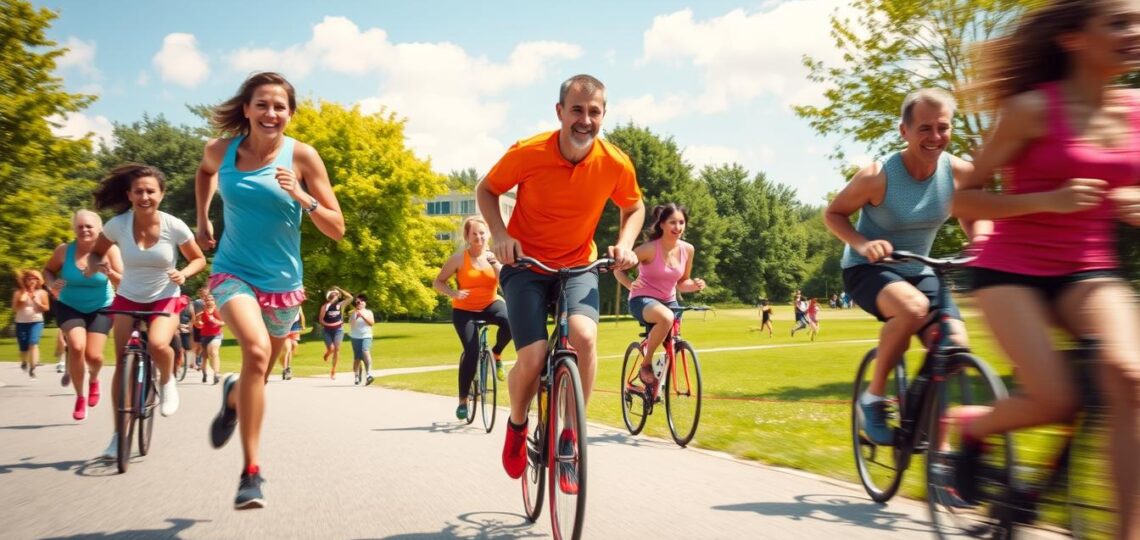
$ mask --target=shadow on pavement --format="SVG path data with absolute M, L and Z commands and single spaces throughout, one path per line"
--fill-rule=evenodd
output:
M 54 427 L 73 426 L 80 425 L 79 423 L 73 422 L 71 423 L 43 424 L 41 425 L 22 425 L 0 426 L 0 430 L 33 430 Z
M 786 517 L 796 521 L 807 519 L 817 520 L 832 523 L 845 523 L 865 529 L 874 529 L 886 531 L 899 531 L 934 532 L 929 523 L 925 521 L 919 521 L 904 513 L 889 511 L 885 505 L 854 497 L 843 495 L 814 494 L 795 496 L 795 502 L 764 502 L 717 506 L 713 510 L 744 512 L 753 512 L 767 516 Z
M 44 540 L 125 540 L 159 538 L 177 538 L 181 532 L 185 531 L 197 523 L 204 523 L 210 520 L 198 520 L 175 518 L 169 518 L 165 521 L 171 523 L 169 527 L 161 529 L 136 529 L 102 533 L 91 533 L 48 538 Z
M 467 425 L 458 420 L 454 422 L 434 422 L 429 426 L 414 426 L 395 428 L 379 428 L 373 429 L 373 431 L 390 432 L 421 431 L 431 433 L 459 433 L 468 432 L 472 434 L 486 434 L 481 425 L 477 426 L 475 424 Z
M 549 536 L 544 530 L 537 530 L 535 525 L 527 521 L 525 517 L 519 514 L 496 512 L 473 512 L 459 515 L 458 522 L 448 522 L 445 527 L 438 531 L 402 534 L 384 537 L 383 540 L 424 540 L 440 538 L 477 539 L 510 538 L 536 538 Z
M 680 448 L 675 444 L 667 441 L 631 436 L 626 433 L 616 432 L 608 432 L 601 435 L 589 434 L 589 445 L 603 445 L 610 444 L 634 447 L 675 448 Z
M 87 462 L 83 460 L 62 461 L 53 463 L 38 463 L 29 461 L 34 458 L 29 457 L 21 460 L 20 462 L 11 464 L 0 464 L 0 475 L 10 473 L 16 470 L 21 470 L 54 469 L 60 471 L 67 471 L 80 468 Z

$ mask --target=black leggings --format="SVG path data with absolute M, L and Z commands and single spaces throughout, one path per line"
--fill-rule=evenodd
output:
M 479 339 L 474 321 L 483 320 L 498 326 L 497 336 L 492 351 L 496 355 L 500 354 L 511 340 L 511 334 L 507 316 L 506 303 L 501 299 L 494 302 L 483 310 L 476 312 L 457 309 L 453 309 L 452 314 L 453 325 L 464 347 L 459 369 L 459 396 L 466 396 L 469 388 L 474 378 L 477 366 Z

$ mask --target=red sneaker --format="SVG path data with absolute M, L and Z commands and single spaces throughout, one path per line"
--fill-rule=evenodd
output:
M 521 477 L 525 471 L 527 462 L 526 440 L 527 434 L 527 425 L 519 426 L 515 426 L 508 420 L 508 427 L 502 455 L 502 462 L 505 470 L 510 478 L 517 479 Z
M 80 395 L 81 396 L 77 396 L 73 413 L 73 419 L 77 421 L 81 421 L 85 419 L 86 416 L 87 402 L 84 396 Z
M 575 458 L 577 454 L 577 439 L 576 432 L 568 428 L 564 428 L 559 436 L 558 449 L 559 477 L 559 486 L 563 493 L 575 496 L 578 492 L 577 466 L 574 462 L 562 461 L 566 458 Z
M 87 406 L 91 407 L 95 407 L 99 402 L 101 396 L 100 391 L 100 387 L 98 379 L 92 380 L 89 384 L 89 390 Z

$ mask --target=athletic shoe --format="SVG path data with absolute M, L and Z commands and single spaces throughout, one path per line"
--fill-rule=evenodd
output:
M 355 374 L 354 377 L 354 385 L 358 385 L 361 383 L 361 379 L 359 374 Z
M 505 470 L 509 477 L 513 479 L 521 478 L 526 469 L 527 459 L 526 441 L 527 433 L 527 425 L 516 426 L 508 419 L 505 442 L 502 454 L 502 462 Z
M 954 493 L 965 505 L 970 506 L 977 504 L 979 493 L 977 477 L 980 467 L 981 456 L 983 449 L 983 443 L 979 440 L 962 440 L 962 446 L 957 455 L 951 455 L 950 461 L 953 465 L 952 484 L 952 489 Z
M 216 372 L 213 377 L 213 384 L 215 385 L 219 384 L 220 380 L 221 380 L 219 375 Z
M 61 386 L 65 387 L 69 385 L 71 381 L 71 377 L 68 372 L 64 371 L 61 377 L 60 384 Z
M 466 404 L 462 404 L 457 407 L 456 411 L 456 415 L 457 419 L 462 420 L 466 420 L 468 413 L 468 407 Z
M 894 443 L 894 435 L 892 430 L 887 424 L 887 420 L 892 414 L 889 400 L 882 399 L 866 403 L 860 396 L 859 411 L 863 431 L 873 444 L 884 446 Z
M 116 433 L 112 435 L 111 441 L 107 448 L 103 452 L 100 457 L 104 459 L 113 460 L 117 459 L 118 455 L 118 434 Z
M 244 509 L 255 509 L 267 507 L 267 503 L 261 490 L 261 485 L 264 481 L 258 471 L 251 473 L 247 472 L 242 473 L 236 498 L 235 497 L 234 508 L 239 510 Z
M 575 496 L 578 492 L 577 469 L 576 464 L 571 462 L 562 461 L 562 458 L 573 458 L 576 454 L 577 437 L 576 432 L 568 428 L 564 428 L 560 434 L 558 446 L 559 468 L 559 486 L 563 493 Z
M 207 370 L 203 369 L 202 372 L 202 379 L 201 383 L 206 384 L 208 379 L 206 378 L 208 377 Z M 216 373 L 215 375 L 215 379 L 217 377 Z
M 162 405 L 159 409 L 163 416 L 170 416 L 178 411 L 178 405 L 180 402 L 178 398 L 178 383 L 173 376 L 164 384 L 158 394 L 162 399 Z
M 228 406 L 228 397 L 239 377 L 237 374 L 231 374 L 226 377 L 222 387 L 222 408 L 212 421 L 210 428 L 210 437 L 211 443 L 214 448 L 220 448 L 226 444 L 231 437 L 237 425 L 237 415 L 236 410 Z
M 63 362 L 57 362 L 56 367 L 56 372 L 61 374 L 66 372 L 66 370 L 65 366 Z
M 496 378 L 500 381 L 505 381 L 505 374 L 501 357 L 497 356 L 495 358 L 495 372 Z
M 374 379 L 375 378 L 371 375 L 366 376 L 366 380 L 365 385 L 370 385 L 373 383 Z
M 100 385 L 98 380 L 95 379 L 89 382 L 88 403 L 88 407 L 95 407 L 99 403 L 101 395 L 100 392 Z
M 37 378 L 35 374 L 35 366 L 30 366 L 28 370 L 28 374 L 30 378 L 31 379 L 36 380 Z
M 653 366 L 642 364 L 638 376 L 645 388 L 645 396 L 649 401 L 654 402 L 657 400 L 659 388 L 659 380 L 653 371 Z
M 21 362 L 20 366 L 22 371 L 27 371 L 28 367 L 28 365 L 26 362 L 22 361 Z
M 287 368 L 283 371 L 282 376 L 282 380 L 290 380 L 291 378 L 291 368 Z
M 77 421 L 83 421 L 86 417 L 87 409 L 87 405 L 85 397 L 80 395 L 81 396 L 77 396 L 74 408 L 73 415 L 73 419 Z

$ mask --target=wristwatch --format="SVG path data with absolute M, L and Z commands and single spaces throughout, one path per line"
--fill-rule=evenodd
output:
M 303 211 L 307 214 L 310 214 L 318 208 L 319 206 L 317 199 L 314 198 L 309 206 L 303 207 Z

